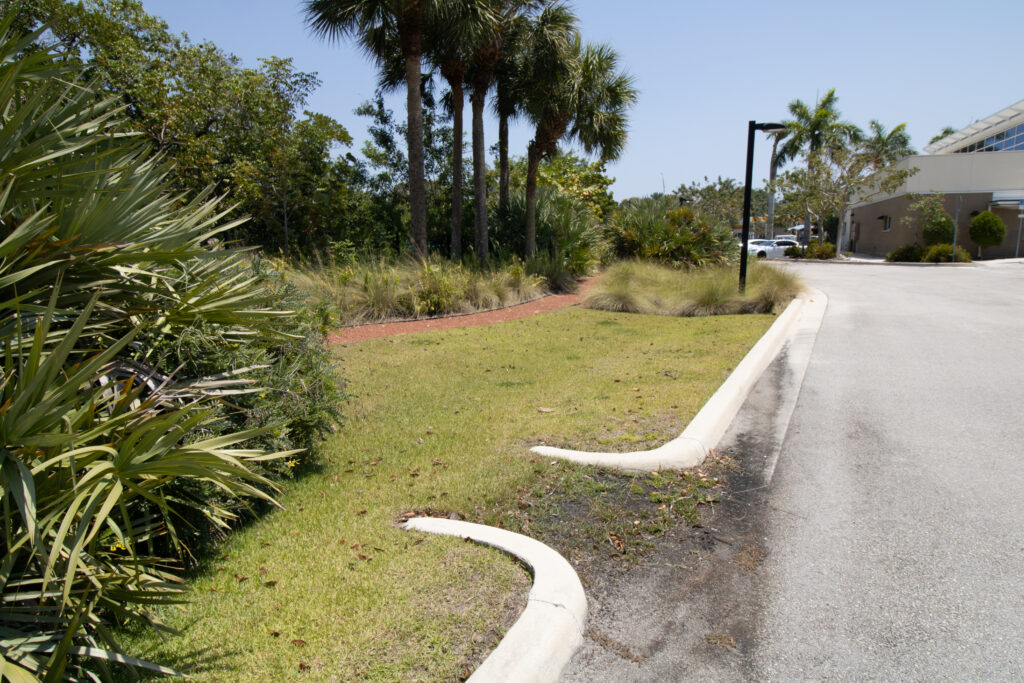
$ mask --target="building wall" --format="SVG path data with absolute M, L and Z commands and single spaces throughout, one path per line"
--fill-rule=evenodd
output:
M 907 210 L 913 200 L 903 195 L 860 206 L 852 211 L 852 251 L 870 255 L 883 256 L 901 246 L 916 244 L 924 246 L 920 227 L 904 225 L 904 219 L 912 214 Z M 978 256 L 978 246 L 969 238 L 969 228 L 972 212 L 988 211 L 992 193 L 945 194 L 943 198 L 945 211 L 952 217 L 956 215 L 956 201 L 958 196 L 962 197 L 957 230 L 957 244 L 964 246 L 975 260 Z M 986 249 L 983 253 L 983 259 L 1006 258 L 1015 256 L 1019 223 L 1018 210 L 1009 208 L 997 208 L 992 211 L 1001 218 L 1007 226 L 1006 236 L 1001 245 Z M 885 220 L 879 216 L 890 216 L 891 230 L 884 230 Z M 1024 244 L 1020 253 L 1024 256 Z
M 857 209 L 858 204 L 873 203 L 890 197 L 911 193 L 927 193 L 940 192 L 948 194 L 986 192 L 1001 190 L 1024 190 L 1024 150 L 966 154 L 918 155 L 904 158 L 897 163 L 897 167 L 918 169 L 895 194 L 889 195 L 868 192 L 868 199 L 854 202 L 853 209 Z

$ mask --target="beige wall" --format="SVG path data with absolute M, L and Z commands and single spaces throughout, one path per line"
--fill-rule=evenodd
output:
M 908 207 L 911 202 L 904 195 L 865 205 L 861 205 L 853 209 L 853 248 L 855 252 L 871 255 L 883 256 L 901 245 L 924 244 L 920 229 L 903 226 L 902 219 L 908 215 Z M 969 226 L 972 212 L 988 210 L 992 193 L 963 193 L 957 232 L 957 243 L 967 249 L 973 258 L 977 258 L 978 249 L 969 236 Z M 1013 257 L 1015 253 L 1019 221 L 1017 209 L 999 208 L 994 211 L 1007 225 L 1007 233 L 1001 245 L 987 249 L 983 254 L 984 259 Z M 944 198 L 944 207 L 951 217 L 956 215 L 956 194 L 946 194 Z M 883 231 L 884 222 L 877 217 L 887 215 L 892 217 L 892 230 Z
M 989 193 L 1000 190 L 1024 190 L 1024 151 L 910 156 L 897 162 L 897 167 L 918 169 L 897 192 L 891 195 L 870 193 L 868 199 L 854 202 L 854 211 L 861 204 L 868 204 L 908 193 L 930 193 L 939 192 L 951 194 Z

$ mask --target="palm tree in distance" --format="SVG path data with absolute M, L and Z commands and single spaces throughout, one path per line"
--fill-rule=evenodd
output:
M 533 20 L 536 14 L 524 13 L 513 15 L 503 28 L 503 51 L 494 72 L 495 93 L 492 103 L 493 111 L 499 122 L 498 136 L 499 196 L 499 212 L 504 215 L 508 208 L 509 198 L 509 159 L 508 155 L 509 133 L 509 122 L 519 115 L 526 85 L 523 80 L 524 56 L 524 41 Z M 534 9 L 538 9 L 543 5 L 550 4 L 550 0 L 542 0 Z
M 772 149 L 769 168 L 767 228 L 767 236 L 772 239 L 774 235 L 775 192 L 774 185 L 778 172 L 782 164 L 782 160 L 779 155 L 779 146 L 789 133 L 788 128 L 770 132 L 769 135 L 772 139 Z
M 495 81 L 495 74 L 504 55 L 506 41 L 516 24 L 543 4 L 540 0 L 490 0 L 494 19 L 492 30 L 482 36 L 475 46 L 467 74 L 472 112 L 472 147 L 473 151 L 475 251 L 478 258 L 485 261 L 488 257 L 488 237 L 486 181 L 486 155 L 483 117 L 487 94 Z
M 385 65 L 395 43 L 399 45 L 404 64 L 407 98 L 407 129 L 409 197 L 411 220 L 410 232 L 416 255 L 421 258 L 426 257 L 426 185 L 425 181 L 421 81 L 424 29 L 427 24 L 442 21 L 450 12 L 456 0 L 305 0 L 304 7 L 307 24 L 314 34 L 329 41 L 341 40 L 350 36 L 356 39 L 363 51 L 381 67 Z
M 586 153 L 600 152 L 601 161 L 616 159 L 624 149 L 627 135 L 626 110 L 636 101 L 637 95 L 632 78 L 618 71 L 618 55 L 607 45 L 583 45 L 575 26 L 576 18 L 566 6 L 560 4 L 547 7 L 538 19 L 538 29 L 527 42 L 528 65 L 523 72 L 530 86 L 523 104 L 523 111 L 535 127 L 534 137 L 529 144 L 527 156 L 525 257 L 529 258 L 536 253 L 536 200 L 537 178 L 540 162 L 556 150 L 558 142 L 565 138 L 578 142 Z
M 451 259 L 460 259 L 462 254 L 463 156 L 463 113 L 465 97 L 463 88 L 473 52 L 479 43 L 486 40 L 493 31 L 497 18 L 489 2 L 459 2 L 454 13 L 440 22 L 429 25 L 426 34 L 426 56 L 429 62 L 436 67 L 449 86 L 453 125 L 452 180 L 451 198 L 452 202 L 450 252 Z
M 872 132 L 863 142 L 864 151 L 868 154 L 872 168 L 876 171 L 907 156 L 915 153 L 910 144 L 910 137 L 906 130 L 906 123 L 902 123 L 887 132 L 884 125 L 876 120 L 871 120 L 869 126 Z
M 779 167 L 803 153 L 807 155 L 809 171 L 811 167 L 811 156 L 817 153 L 832 155 L 862 141 L 863 133 L 855 124 L 840 120 L 840 115 L 836 107 L 838 100 L 834 87 L 817 101 L 813 109 L 797 98 L 787 106 L 793 119 L 786 122 L 787 133 L 778 150 L 777 158 Z M 805 217 L 805 227 L 809 235 L 810 215 Z

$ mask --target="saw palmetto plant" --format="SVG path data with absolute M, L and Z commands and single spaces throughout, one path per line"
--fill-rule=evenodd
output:
M 291 313 L 273 309 L 267 290 L 235 251 L 209 246 L 234 224 L 209 196 L 189 200 L 166 191 L 167 166 L 125 127 L 118 99 L 105 99 L 65 67 L 59 55 L 32 47 L 39 35 L 0 38 L 0 398 L 0 515 L 3 519 L 0 568 L 0 678 L 15 680 L 106 679 L 112 662 L 154 667 L 121 653 L 112 632 L 116 626 L 133 619 L 161 628 L 153 607 L 181 600 L 179 526 L 198 512 L 213 524 L 227 525 L 233 512 L 214 500 L 189 497 L 182 481 L 200 482 L 229 499 L 272 499 L 273 485 L 258 473 L 258 461 L 284 456 L 247 447 L 269 427 L 226 433 L 208 428 L 227 398 L 254 391 L 253 368 L 224 368 L 218 375 L 187 379 L 159 364 L 152 340 L 181 338 L 197 327 L 227 349 L 273 333 Z

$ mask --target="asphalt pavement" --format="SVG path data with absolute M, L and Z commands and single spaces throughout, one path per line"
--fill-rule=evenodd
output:
M 800 383 L 794 382 L 785 352 L 759 382 L 721 445 L 744 465 L 732 495 L 707 522 L 708 545 L 695 547 L 683 534 L 666 539 L 646 564 L 586 586 L 592 609 L 590 633 L 564 680 L 608 681 L 731 680 L 1024 680 L 1024 359 L 1024 265 L 1017 263 L 956 267 L 800 263 L 790 266 L 828 295 L 828 307 Z

